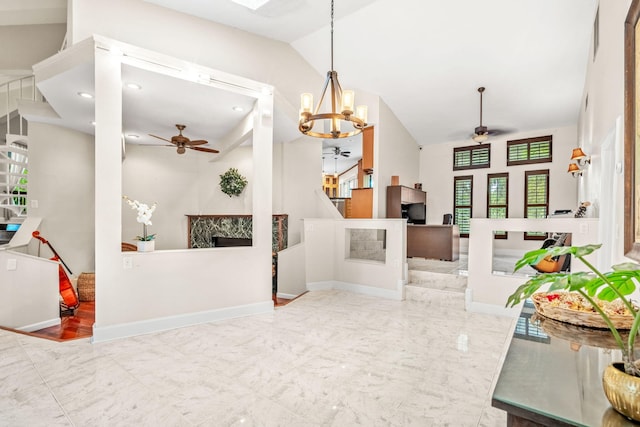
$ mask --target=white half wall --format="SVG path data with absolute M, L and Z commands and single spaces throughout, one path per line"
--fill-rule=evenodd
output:
M 404 299 L 404 292 L 406 264 L 406 219 L 353 219 L 341 220 L 319 219 L 304 219 L 305 243 L 305 262 L 307 289 L 312 290 L 334 288 L 400 300 Z M 350 258 L 349 251 L 350 229 L 384 230 L 386 235 L 386 256 L 384 262 Z
M 53 261 L 7 250 L 0 250 L 0 296 L 0 325 L 28 332 L 60 324 L 59 309 L 59 296 L 58 263 Z
M 471 231 L 469 241 L 468 276 L 466 295 L 466 309 L 472 311 L 489 312 L 495 314 L 519 314 L 519 309 L 515 311 L 504 308 L 508 297 L 520 285 L 526 282 L 527 278 L 522 275 L 497 275 L 492 273 L 492 262 L 494 251 L 494 243 L 493 232 L 497 230 L 505 230 L 509 232 L 539 231 L 544 232 L 565 232 L 572 233 L 572 246 L 580 246 L 593 243 L 598 243 L 598 220 L 589 218 L 518 219 L 509 219 L 495 220 L 473 218 L 471 222 Z M 572 259 L 571 266 L 572 271 L 585 271 L 586 267 Z M 586 257 L 597 266 L 598 252 Z

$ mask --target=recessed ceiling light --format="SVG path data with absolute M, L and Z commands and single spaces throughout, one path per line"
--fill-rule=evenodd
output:
M 93 127 L 94 125 L 95 127 L 96 123 L 95 121 L 91 121 L 90 123 Z
M 126 83 L 125 86 L 130 89 L 134 89 L 139 90 L 142 88 L 139 84 L 133 83 L 129 82 L 131 83 Z
M 232 110 L 237 112 L 241 112 L 244 111 L 244 108 L 240 106 L 236 106 L 232 107 Z
M 85 98 L 92 99 L 93 97 L 93 95 L 89 93 L 85 92 L 78 92 L 77 94 L 82 97 Z
M 134 139 L 138 139 L 139 137 L 139 135 L 133 134 L 127 134 L 126 136 L 129 138 Z
M 233 2 L 240 5 L 255 11 L 256 10 L 268 2 L 270 0 L 230 0 Z

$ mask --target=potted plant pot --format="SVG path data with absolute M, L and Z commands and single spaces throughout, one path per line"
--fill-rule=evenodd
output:
M 154 251 L 155 247 L 155 240 L 151 240 L 147 241 L 137 241 L 137 251 L 140 252 L 150 252 Z
M 636 421 L 640 421 L 640 377 L 630 375 L 624 372 L 624 367 L 622 363 L 611 363 L 605 370 L 603 374 L 603 386 L 605 394 L 614 409 L 625 416 Z

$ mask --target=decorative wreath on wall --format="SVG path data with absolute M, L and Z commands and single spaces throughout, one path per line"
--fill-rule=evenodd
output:
M 227 194 L 230 197 L 235 196 L 239 196 L 247 184 L 248 182 L 246 178 L 240 174 L 236 168 L 231 168 L 223 174 L 220 175 L 220 187 L 223 193 Z

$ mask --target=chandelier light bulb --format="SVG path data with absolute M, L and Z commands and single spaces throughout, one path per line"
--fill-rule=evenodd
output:
M 301 94 L 301 111 L 305 113 L 311 113 L 313 106 L 313 95 L 310 93 L 305 93 Z
M 368 111 L 368 107 L 365 105 L 361 105 L 356 108 L 356 117 L 366 123 L 367 121 Z
M 343 90 L 342 93 L 342 113 L 345 114 L 352 114 L 354 109 L 354 102 L 355 94 L 353 90 Z

